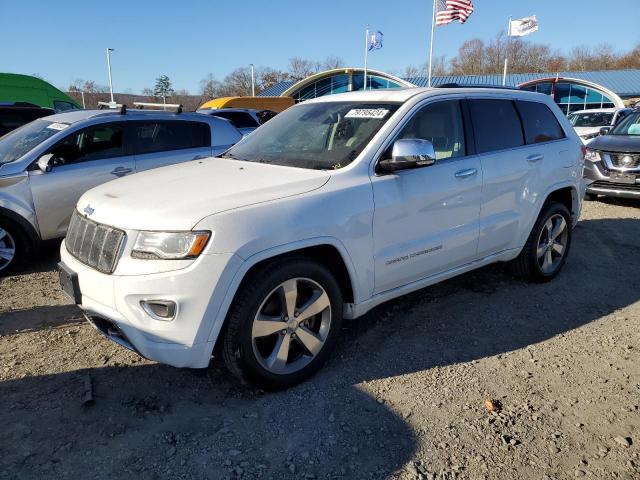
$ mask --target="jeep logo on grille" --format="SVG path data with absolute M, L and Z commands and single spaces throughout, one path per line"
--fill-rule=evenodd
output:
M 88 204 L 83 210 L 86 215 L 89 216 L 93 214 L 95 210 Z

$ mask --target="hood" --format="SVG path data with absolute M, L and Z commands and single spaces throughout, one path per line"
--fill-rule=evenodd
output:
M 218 158 L 210 158 L 146 171 L 106 183 L 85 193 L 77 203 L 80 212 L 93 210 L 89 218 L 99 222 L 125 229 L 144 230 L 189 230 L 204 217 L 228 210 L 302 194 L 320 188 L 329 180 L 330 175 L 324 171 L 263 164 Z
M 599 133 L 601 127 L 573 127 L 579 137 L 580 136 L 596 133 Z
M 594 138 L 589 144 L 589 148 L 594 149 L 612 152 L 629 153 L 640 153 L 640 136 L 626 135 L 604 135 Z

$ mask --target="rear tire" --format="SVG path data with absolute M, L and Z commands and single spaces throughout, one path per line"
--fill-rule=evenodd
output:
M 230 310 L 222 336 L 222 356 L 228 369 L 244 383 L 250 383 L 262 388 L 272 390 L 290 387 L 312 376 L 326 361 L 335 344 L 341 327 L 343 302 L 339 285 L 332 275 L 324 266 L 306 257 L 299 256 L 267 264 L 244 281 Z
M 14 222 L 6 218 L 0 217 L 0 277 L 10 275 L 19 272 L 24 266 L 31 253 L 31 244 L 21 228 Z
M 566 261 L 570 249 L 572 236 L 571 216 L 565 205 L 557 202 L 545 204 L 519 256 L 511 262 L 511 270 L 517 276 L 527 281 L 540 283 L 550 281 L 558 275 Z

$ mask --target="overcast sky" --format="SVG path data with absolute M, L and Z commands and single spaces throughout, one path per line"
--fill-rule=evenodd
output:
M 369 56 L 369 68 L 400 72 L 409 64 L 420 65 L 427 61 L 432 0 L 328 0 L 311 2 L 282 0 L 149 1 L 113 0 L 104 2 L 66 1 L 0 0 L 0 71 L 40 75 L 58 87 L 66 87 L 75 79 L 91 79 L 102 85 L 108 84 L 105 47 L 115 48 L 112 58 L 114 90 L 140 92 L 143 88 L 153 86 L 155 78 L 161 74 L 169 75 L 175 89 L 187 89 L 194 93 L 198 91 L 200 80 L 210 72 L 220 80 L 235 67 L 251 64 L 285 69 L 289 58 L 295 55 L 319 61 L 330 55 L 340 56 L 351 66 L 363 66 L 364 30 L 367 24 L 384 32 L 384 47 Z M 437 28 L 434 54 L 452 57 L 464 40 L 476 37 L 488 39 L 506 28 L 509 16 L 518 17 L 537 14 L 541 30 L 527 38 L 566 51 L 577 45 L 594 45 L 607 41 L 620 50 L 627 50 L 640 41 L 637 16 L 640 0 L 618 0 L 607 2 L 595 0 L 474 0 L 475 11 L 465 25 L 453 24 Z

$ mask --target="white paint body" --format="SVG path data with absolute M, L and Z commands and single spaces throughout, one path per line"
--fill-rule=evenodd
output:
M 547 196 L 557 189 L 570 187 L 575 194 L 572 215 L 577 222 L 583 195 L 581 142 L 552 100 L 544 95 L 516 90 L 454 89 L 408 89 L 360 92 L 322 97 L 311 102 L 356 101 L 402 102 L 399 108 L 352 163 L 340 170 L 322 171 L 222 159 L 162 168 L 105 184 L 86 193 L 77 204 L 80 213 L 89 203 L 95 210 L 90 219 L 126 230 L 126 239 L 115 272 L 108 276 L 82 264 L 61 247 L 62 262 L 78 274 L 83 308 L 115 322 L 139 352 L 148 358 L 179 367 L 206 367 L 230 305 L 246 272 L 255 264 L 276 255 L 316 245 L 330 245 L 338 251 L 346 265 L 353 291 L 353 302 L 343 305 L 346 318 L 353 318 L 390 299 L 487 264 L 515 258 L 523 246 Z M 433 166 L 376 175 L 375 164 L 413 113 L 433 101 L 459 98 L 501 98 L 537 101 L 550 105 L 566 134 L 564 139 L 502 151 L 438 161 Z M 202 255 L 194 260 L 165 261 L 133 259 L 130 254 L 139 230 L 192 230 L 213 231 L 213 237 Z M 151 298 L 173 300 L 179 307 L 173 322 L 155 321 L 140 308 L 139 300 Z M 478 174 L 458 179 L 454 173 L 474 167 Z M 543 155 L 539 162 L 526 161 L 532 155 Z

